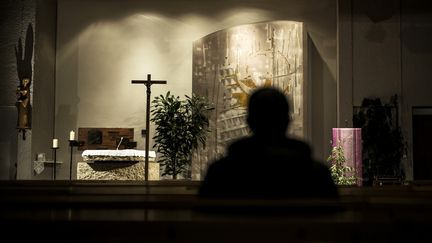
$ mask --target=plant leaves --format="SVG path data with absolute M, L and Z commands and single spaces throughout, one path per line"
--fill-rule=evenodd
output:
M 168 91 L 165 96 L 161 95 L 152 101 L 152 115 L 151 120 L 156 125 L 154 139 L 155 144 L 153 146 L 160 155 L 158 161 L 164 169 L 163 175 L 175 175 L 186 172 L 190 166 L 193 150 L 197 149 L 200 145 L 205 146 L 207 135 L 210 131 L 209 126 L 209 113 L 213 108 L 205 98 L 192 94 L 192 96 L 185 95 L 186 100 L 180 100 L 180 96 L 174 96 Z

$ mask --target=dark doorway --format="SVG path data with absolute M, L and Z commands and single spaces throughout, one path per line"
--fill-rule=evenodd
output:
M 432 180 L 432 108 L 417 108 L 413 110 L 413 158 L 414 180 Z

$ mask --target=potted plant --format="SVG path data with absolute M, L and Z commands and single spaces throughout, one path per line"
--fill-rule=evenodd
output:
M 362 106 L 358 108 L 353 117 L 353 126 L 362 128 L 363 151 L 362 155 L 363 161 L 363 174 L 365 185 L 372 185 L 374 181 L 380 178 L 393 178 L 400 181 L 403 177 L 403 173 L 400 166 L 402 157 L 405 151 L 406 147 L 403 136 L 398 124 L 398 109 L 397 94 L 391 98 L 390 104 L 383 104 L 379 98 L 365 98 L 362 103 Z
M 153 148 L 155 148 L 160 155 L 158 159 L 162 169 L 162 176 L 171 175 L 173 179 L 177 179 L 177 175 L 185 175 L 190 169 L 193 149 L 198 149 L 199 145 L 205 146 L 208 131 L 209 121 L 209 111 L 213 109 L 205 98 L 194 94 L 190 97 L 185 95 L 186 99 L 180 100 L 180 96 L 175 96 L 168 92 L 167 94 L 156 97 L 152 102 L 152 116 L 151 120 L 156 125 Z
M 342 145 L 338 144 L 332 148 L 331 154 L 328 158 L 327 161 L 331 163 L 331 165 L 330 169 L 332 178 L 336 185 L 352 185 L 356 184 L 357 178 L 354 174 L 354 170 L 352 167 L 346 166 L 346 159 L 344 155 L 344 151 Z

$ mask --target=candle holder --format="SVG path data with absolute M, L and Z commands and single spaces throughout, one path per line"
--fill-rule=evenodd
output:
M 53 167 L 53 180 L 56 180 L 56 172 L 57 162 L 56 151 L 60 148 L 58 147 L 52 147 L 53 153 L 54 151 Z
M 71 181 L 72 179 L 72 172 L 73 156 L 73 148 L 76 147 L 80 147 L 84 145 L 84 142 L 82 141 L 73 140 L 69 140 L 70 152 L 70 175 L 69 177 Z

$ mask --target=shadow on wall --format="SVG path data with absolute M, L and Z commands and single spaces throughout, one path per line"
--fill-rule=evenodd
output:
M 17 72 L 19 80 L 19 84 L 16 91 L 17 99 L 16 105 L 18 113 L 17 127 L 18 131 L 23 133 L 23 141 L 26 137 L 25 135 L 27 129 L 31 129 L 31 115 L 32 111 L 31 100 L 30 96 L 31 92 L 30 86 L 31 86 L 33 68 L 32 67 L 33 47 L 34 43 L 33 30 L 32 24 L 30 23 L 27 29 L 24 49 L 23 47 L 21 38 L 19 38 L 17 47 L 15 45 L 15 52 L 17 64 Z

